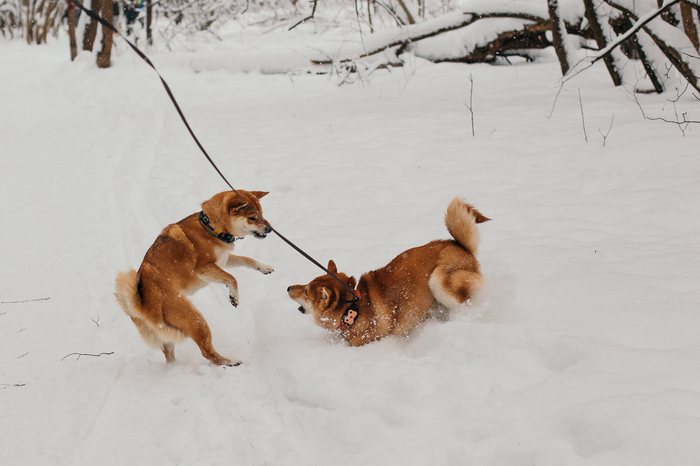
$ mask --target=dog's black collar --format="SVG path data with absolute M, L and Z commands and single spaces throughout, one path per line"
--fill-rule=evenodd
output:
M 235 242 L 238 238 L 234 236 L 229 233 L 221 232 L 217 230 L 211 225 L 209 217 L 201 210 L 198 217 L 200 223 L 208 233 L 222 241 L 230 244 L 231 243 Z

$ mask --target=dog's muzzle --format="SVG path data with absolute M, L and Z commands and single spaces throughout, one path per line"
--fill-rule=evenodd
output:
M 263 232 L 257 231 L 254 232 L 253 235 L 258 238 L 266 238 L 266 237 L 270 232 L 271 234 L 272 229 L 270 226 L 266 226 L 263 230 Z

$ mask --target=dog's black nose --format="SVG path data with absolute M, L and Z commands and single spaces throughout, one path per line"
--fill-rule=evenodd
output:
M 268 234 L 272 232 L 272 228 L 270 226 L 266 226 L 264 231 L 265 231 L 266 234 Z

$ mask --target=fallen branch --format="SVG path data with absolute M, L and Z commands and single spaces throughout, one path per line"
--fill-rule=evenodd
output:
M 51 297 L 47 297 L 43 298 L 39 298 L 18 301 L 0 302 L 0 304 L 13 304 L 30 302 L 41 301 L 49 300 L 50 298 Z
M 78 356 L 76 360 L 76 361 L 80 359 L 81 356 L 85 356 L 98 357 L 105 355 L 111 355 L 115 353 L 113 352 L 105 352 L 97 354 L 81 353 L 71 353 L 63 357 L 61 360 L 62 361 L 71 356 L 77 355 Z
M 343 62 L 350 61 L 376 54 L 397 46 L 402 46 L 447 32 L 465 27 L 479 20 L 489 18 L 510 18 L 536 22 L 547 21 L 547 18 L 523 12 L 497 12 L 493 13 L 462 13 L 447 15 L 420 23 L 402 27 L 392 37 L 381 42 L 381 38 L 373 41 L 380 41 L 376 46 L 369 45 L 365 52 L 352 57 L 344 58 L 339 61 Z M 312 60 L 312 64 L 324 65 L 333 64 L 332 60 Z
M 470 86 L 470 95 L 469 102 L 468 106 L 465 100 L 464 104 L 468 109 L 470 111 L 471 119 L 471 129 L 473 138 L 475 136 L 474 123 L 473 100 L 473 78 L 471 72 L 469 76 Z
M 582 121 L 583 130 L 584 136 L 585 141 L 588 142 L 587 134 L 585 124 L 584 112 L 582 102 L 581 94 L 580 89 L 578 89 L 578 93 L 580 106 Z
M 611 120 L 611 122 L 610 126 L 608 130 L 604 135 L 602 132 L 599 127 L 599 131 L 601 135 L 603 138 L 603 147 L 605 146 L 608 135 L 609 135 L 613 125 L 614 119 L 614 113 Z
M 674 108 L 674 112 L 677 120 L 671 120 L 661 117 L 651 117 L 647 116 L 643 108 L 636 95 L 633 95 L 634 99 L 640 110 L 644 118 L 650 121 L 661 121 L 672 124 L 677 125 L 683 136 L 685 136 L 685 132 L 690 124 L 700 124 L 700 121 L 691 120 L 687 120 L 686 118 L 687 112 L 682 113 L 683 120 L 679 119 L 675 104 L 675 101 L 672 101 Z
M 14 383 L 16 384 L 0 384 L 0 388 L 3 389 L 5 389 L 9 387 L 23 387 L 27 385 L 25 384 L 20 384 Z
M 311 0 L 312 5 L 312 10 L 310 14 L 306 17 L 300 20 L 288 29 L 288 31 L 290 31 L 299 25 L 313 18 L 314 18 L 315 13 L 317 5 L 317 0 Z

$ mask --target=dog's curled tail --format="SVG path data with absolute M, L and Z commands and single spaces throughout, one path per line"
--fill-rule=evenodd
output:
M 475 224 L 486 222 L 490 220 L 479 212 L 479 211 L 462 199 L 457 197 L 449 205 L 445 217 L 445 223 L 448 230 L 452 237 L 473 255 L 477 254 L 480 238 L 480 234 Z
M 133 268 L 126 272 L 118 272 L 116 279 L 115 295 L 118 302 L 126 314 L 133 317 L 138 317 L 139 315 L 138 309 L 141 307 L 141 299 L 138 288 L 139 286 L 139 275 Z

